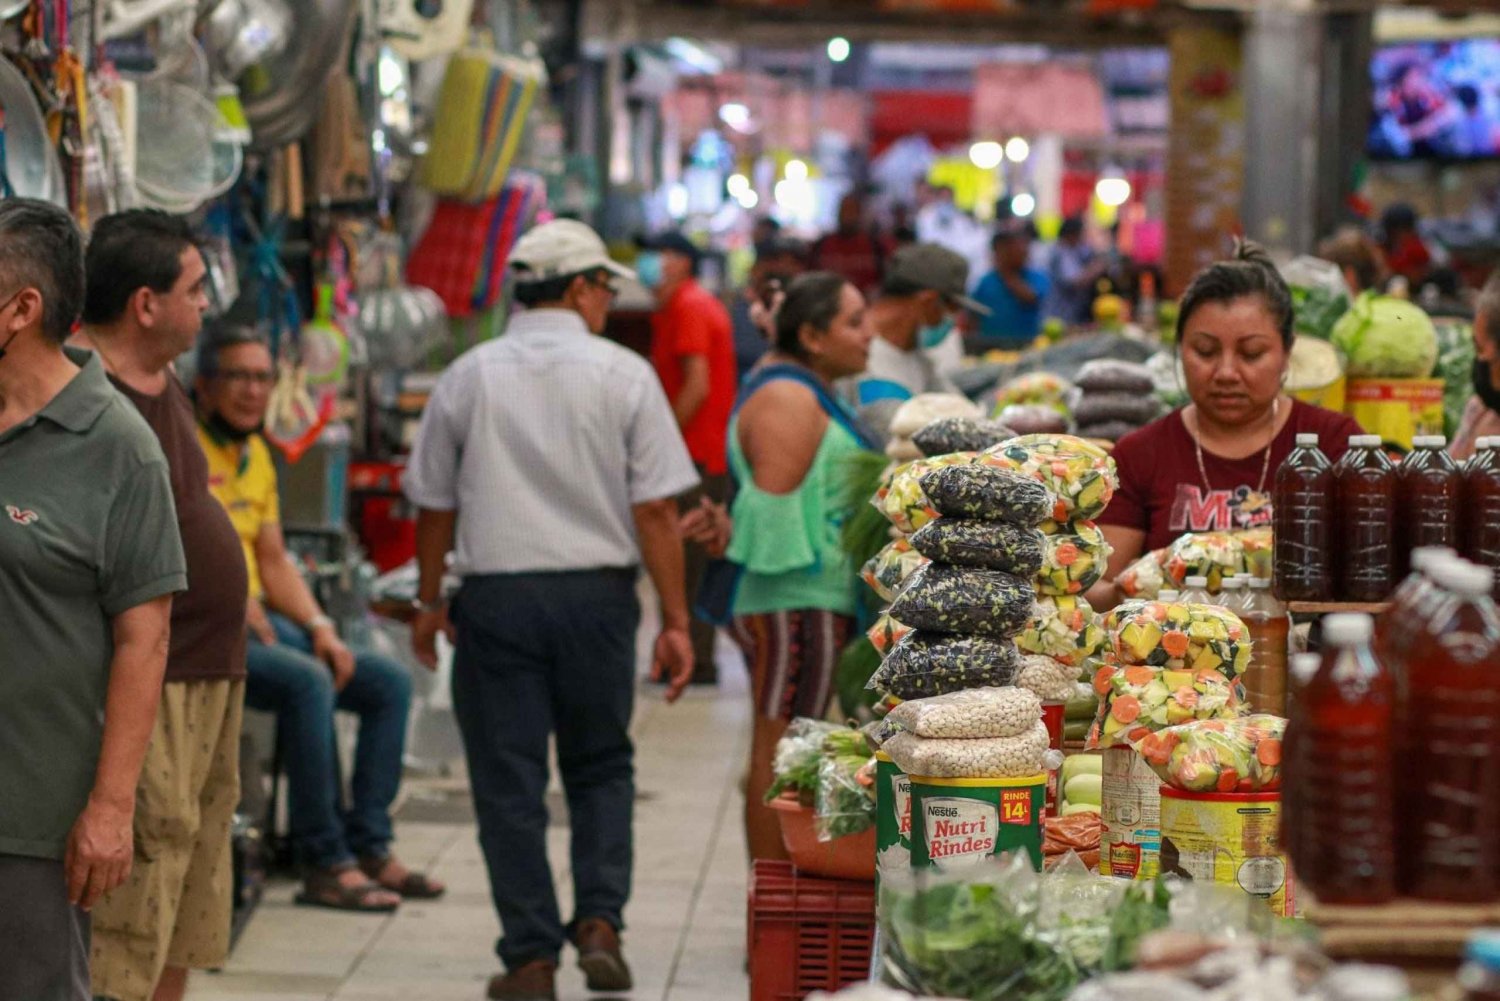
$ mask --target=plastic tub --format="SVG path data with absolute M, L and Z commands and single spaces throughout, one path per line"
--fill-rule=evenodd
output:
M 781 826 L 783 842 L 794 866 L 802 872 L 838 879 L 873 881 L 875 877 L 876 829 L 874 825 L 860 833 L 825 842 L 817 838 L 814 808 L 803 805 L 793 794 L 784 794 L 766 804 L 777 813 Z

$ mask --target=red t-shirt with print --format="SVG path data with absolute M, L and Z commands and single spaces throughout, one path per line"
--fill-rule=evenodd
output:
M 711 476 L 727 473 L 727 429 L 739 383 L 733 345 L 732 322 L 727 309 L 716 297 L 690 278 L 674 291 L 652 318 L 653 339 L 650 357 L 670 401 L 675 401 L 685 382 L 684 358 L 695 355 L 706 357 L 709 368 L 709 395 L 683 429 L 683 437 L 693 461 Z
M 1263 490 L 1258 489 L 1266 459 L 1264 450 L 1234 461 L 1204 450 L 1203 459 L 1210 489 L 1206 491 L 1196 458 L 1194 442 L 1178 410 L 1121 439 L 1112 453 L 1119 471 L 1120 488 L 1099 520 L 1100 524 L 1145 530 L 1147 550 L 1163 549 L 1185 533 L 1248 529 L 1272 524 L 1272 494 L 1277 469 L 1294 448 L 1297 433 L 1317 433 L 1322 451 L 1335 463 L 1347 450 L 1349 436 L 1363 433 L 1357 422 L 1345 415 L 1294 400 L 1291 416 L 1273 442 Z

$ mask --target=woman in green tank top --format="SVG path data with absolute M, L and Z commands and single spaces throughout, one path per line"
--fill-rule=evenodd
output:
M 746 811 L 746 837 L 753 858 L 785 858 L 777 819 L 761 800 L 772 779 L 772 760 L 777 742 L 793 716 L 823 717 L 832 699 L 834 666 L 854 627 L 858 574 L 839 542 L 842 526 L 862 498 L 849 496 L 844 468 L 848 458 L 867 447 L 852 416 L 842 411 L 830 388 L 834 380 L 864 371 L 871 341 L 862 294 L 840 276 L 820 271 L 793 281 L 776 316 L 775 347 L 748 379 L 746 393 L 729 426 L 730 464 L 739 489 L 733 507 L 734 533 L 727 557 L 744 569 L 734 601 L 734 632 L 750 668 L 756 707 Z

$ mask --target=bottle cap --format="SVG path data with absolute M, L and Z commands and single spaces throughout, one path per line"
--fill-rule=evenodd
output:
M 1293 655 L 1290 659 L 1289 666 L 1292 677 L 1297 682 L 1304 685 L 1312 679 L 1321 665 L 1321 655 L 1314 653 L 1301 653 Z
M 1295 444 L 1299 447 L 1317 447 L 1319 443 L 1319 436 L 1315 433 L 1299 433 L 1295 435 Z
M 1439 560 L 1429 571 L 1434 581 L 1456 595 L 1467 597 L 1477 597 L 1491 593 L 1494 582 L 1494 574 L 1492 570 L 1458 558 Z
M 1414 447 L 1419 448 L 1423 448 L 1442 449 L 1446 447 L 1447 441 L 1446 437 L 1442 435 L 1431 435 L 1427 436 L 1418 436 L 1414 437 L 1413 442 Z
M 1180 591 L 1171 589 L 1164 589 L 1159 592 L 1157 600 L 1161 602 L 1171 603 L 1177 601 L 1180 597 Z
M 1362 613 L 1341 613 L 1326 616 L 1322 621 L 1322 631 L 1325 641 L 1336 647 L 1348 647 L 1368 643 L 1373 635 L 1373 620 L 1370 615 Z
M 1260 578 L 1252 577 L 1248 582 L 1248 587 L 1254 590 L 1265 590 L 1271 588 L 1272 584 L 1271 580 L 1264 578 Z
M 1495 447 L 1495 436 L 1483 436 L 1476 439 L 1476 451 L 1488 450 Z
M 1449 547 L 1431 546 L 1413 548 L 1411 553 L 1410 562 L 1413 570 L 1430 575 L 1430 568 L 1442 560 L 1457 557 L 1455 551 Z
M 1466 947 L 1466 955 L 1469 960 L 1491 971 L 1500 970 L 1500 932 L 1492 929 L 1472 933 Z
M 1221 591 L 1238 590 L 1244 589 L 1247 583 L 1245 579 L 1239 576 L 1232 576 L 1224 579 L 1221 584 Z
M 1361 447 L 1366 448 L 1372 448 L 1379 447 L 1382 441 L 1379 435 L 1374 435 L 1363 434 L 1359 435 L 1352 435 L 1349 439 L 1349 444 L 1351 448 Z
M 1205 576 L 1190 576 L 1185 578 L 1184 582 L 1187 588 L 1194 589 L 1206 589 L 1208 586 L 1208 578 Z

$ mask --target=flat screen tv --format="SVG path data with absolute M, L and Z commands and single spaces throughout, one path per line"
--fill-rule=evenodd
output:
M 1421 159 L 1460 161 L 1500 157 L 1500 39 L 1464 39 L 1447 41 L 1390 44 L 1378 46 L 1372 60 L 1373 110 L 1366 151 L 1372 158 L 1388 160 Z

